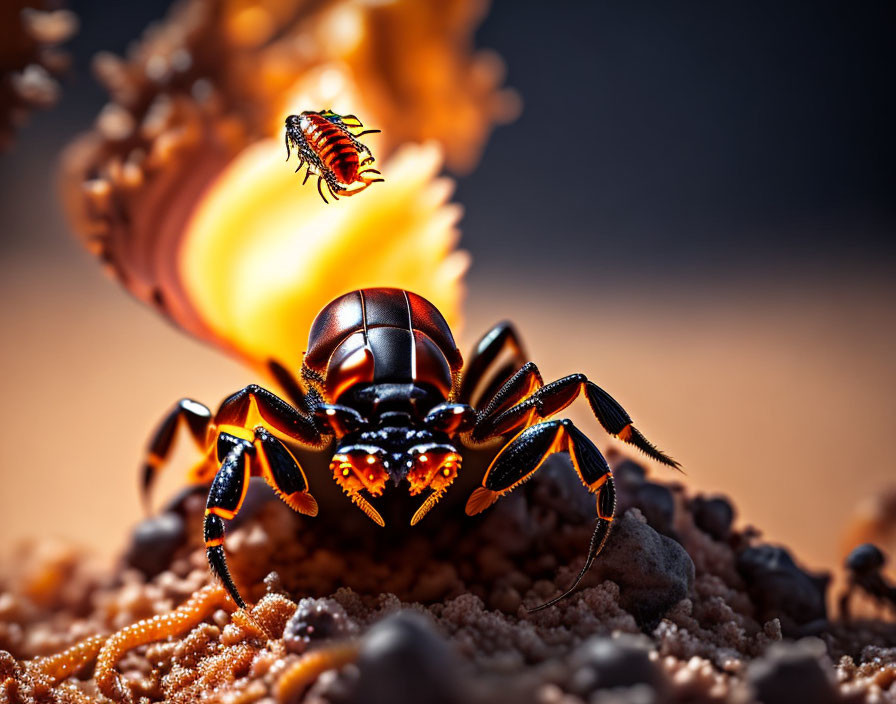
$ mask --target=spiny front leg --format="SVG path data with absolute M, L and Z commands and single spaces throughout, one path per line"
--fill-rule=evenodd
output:
M 209 491 L 204 523 L 204 536 L 208 561 L 213 573 L 221 581 L 236 604 L 243 609 L 248 608 L 233 580 L 227 564 L 223 546 L 225 533 L 224 520 L 231 520 L 237 515 L 243 503 L 248 486 L 249 474 L 248 456 L 254 455 L 255 451 L 252 443 L 223 432 L 219 438 L 219 448 L 228 444 L 232 447 L 227 453 Z
M 593 443 L 567 419 L 544 422 L 528 427 L 511 440 L 496 456 L 486 473 L 481 486 L 472 493 L 466 505 L 466 513 L 472 517 L 490 506 L 501 496 L 509 492 L 531 477 L 541 466 L 547 457 L 557 452 L 567 452 L 580 479 L 589 491 L 597 494 L 596 505 L 598 518 L 584 565 L 572 585 L 556 598 L 529 611 L 535 611 L 551 606 L 574 591 L 605 544 L 615 515 L 615 490 L 611 471 L 605 459 Z
M 159 471 L 170 455 L 180 422 L 184 421 L 193 439 L 201 450 L 205 450 L 206 438 L 212 415 L 210 410 L 204 405 L 191 399 L 184 398 L 179 401 L 163 419 L 149 441 L 142 470 L 141 493 L 145 509 L 149 514 L 151 499 L 151 490 Z
M 258 472 L 287 506 L 299 513 L 313 517 L 318 514 L 318 504 L 310 493 L 307 477 L 296 459 L 284 444 L 262 427 L 256 427 L 254 431 L 255 435 L 255 446 L 257 454 Z
M 205 537 L 208 561 L 213 571 L 240 607 L 245 608 L 227 567 L 224 549 L 225 520 L 232 520 L 238 513 L 243 504 L 251 475 L 261 476 L 284 503 L 296 512 L 313 517 L 318 514 L 318 504 L 309 491 L 307 477 L 298 462 L 283 443 L 261 426 L 254 428 L 254 438 L 251 442 L 227 433 L 220 433 L 216 447 L 222 463 L 209 492 L 205 521 Z
M 634 425 L 630 416 L 612 396 L 589 380 L 582 374 L 573 374 L 536 389 L 529 396 L 512 407 L 502 410 L 505 404 L 501 403 L 481 417 L 471 437 L 474 442 L 480 442 L 509 433 L 556 414 L 567 407 L 584 391 L 593 414 L 608 433 L 638 448 L 648 456 L 673 468 L 680 469 L 680 464 L 650 443 Z M 512 377 L 505 387 L 515 381 Z M 503 388 L 498 395 L 506 395 Z

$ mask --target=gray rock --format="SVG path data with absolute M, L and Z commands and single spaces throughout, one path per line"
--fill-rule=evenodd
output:
M 746 584 L 748 593 L 757 609 L 759 617 L 764 621 L 779 618 L 785 635 L 797 635 L 801 633 L 799 626 L 815 621 L 826 619 L 826 591 L 830 579 L 828 575 L 813 575 L 798 567 L 786 549 L 768 545 L 761 545 L 743 550 L 737 557 L 737 567 Z
M 762 704 L 791 704 L 795 702 L 811 702 L 815 704 L 835 704 L 838 700 L 832 679 L 822 666 L 821 660 L 826 650 L 823 643 L 816 639 L 806 639 L 801 641 L 776 643 L 769 648 L 763 657 L 753 661 L 747 669 L 746 682 L 756 700 Z
M 646 637 L 629 634 L 620 634 L 615 637 L 595 636 L 582 643 L 572 654 L 570 659 L 571 675 L 569 686 L 571 690 L 586 699 L 597 690 L 625 687 L 646 686 L 653 692 L 655 700 L 663 698 L 669 685 L 661 668 L 649 657 L 654 645 Z
M 646 470 L 639 464 L 631 460 L 624 460 L 615 466 L 613 473 L 617 496 L 617 513 L 621 514 L 632 508 L 637 508 L 652 528 L 662 534 L 677 539 L 674 529 L 675 501 L 671 490 L 665 485 L 649 481 L 646 477 Z
M 633 615 L 641 628 L 651 632 L 669 609 L 687 596 L 694 580 L 695 570 L 693 562 L 683 547 L 669 537 L 661 535 L 648 525 L 639 511 L 633 508 L 616 520 L 612 532 L 602 553 L 592 569 L 599 578 L 614 581 L 620 588 L 620 601 L 622 606 Z
M 449 645 L 428 618 L 415 612 L 403 611 L 386 618 L 373 626 L 363 638 L 358 663 L 358 676 L 351 701 L 357 704 L 416 704 L 423 702 L 430 704 L 459 704 L 468 700 L 464 693 L 459 661 Z
M 284 629 L 283 639 L 288 651 L 296 653 L 303 653 L 319 641 L 338 640 L 349 637 L 358 631 L 356 625 L 350 620 L 342 606 L 331 599 L 304 598 L 299 601 L 296 610 Z
M 710 497 L 696 496 L 691 503 L 691 508 L 696 526 L 702 531 L 718 541 L 726 541 L 730 535 L 734 517 L 734 510 L 730 502 L 723 497 Z
M 166 512 L 146 519 L 137 524 L 133 532 L 129 547 L 124 556 L 125 563 L 139 570 L 148 578 L 154 577 L 169 567 L 177 550 L 186 543 L 186 535 L 185 520 L 176 512 Z
M 863 574 L 872 573 L 880 569 L 885 564 L 886 558 L 880 549 L 876 546 L 870 543 L 866 543 L 858 546 L 850 552 L 845 561 L 845 566 L 850 570 L 854 572 Z

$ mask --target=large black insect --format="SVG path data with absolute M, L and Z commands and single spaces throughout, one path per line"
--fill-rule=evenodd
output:
M 467 500 L 466 513 L 474 516 L 533 475 L 551 453 L 568 452 L 578 476 L 589 491 L 596 494 L 597 522 L 584 566 L 570 589 L 537 609 L 548 607 L 572 593 L 607 540 L 615 511 L 615 490 L 609 465 L 594 444 L 567 419 L 550 419 L 583 393 L 603 429 L 672 468 L 678 464 L 654 446 L 632 425 L 632 420 L 616 400 L 581 374 L 573 374 L 545 385 L 535 364 L 527 361 L 514 326 L 506 322 L 496 325 L 478 342 L 466 370 L 447 323 L 435 306 L 416 294 L 398 289 L 377 288 L 350 292 L 329 303 L 313 321 L 301 370 L 303 389 L 283 367 L 274 368 L 292 403 L 254 384 L 228 397 L 215 415 L 199 402 L 182 399 L 163 421 L 151 440 L 142 480 L 146 496 L 159 466 L 169 456 L 179 421 L 183 419 L 195 440 L 206 450 L 206 461 L 194 471 L 193 482 L 210 484 L 204 528 L 209 564 L 239 607 L 246 607 L 228 571 L 223 546 L 226 522 L 240 511 L 251 475 L 262 476 L 285 503 L 298 512 L 312 516 L 318 512 L 306 475 L 294 456 L 274 433 L 324 453 L 336 441 L 329 469 L 350 500 L 381 527 L 385 521 L 372 503 L 391 481 L 396 487 L 406 481 L 410 495 L 424 497 L 410 524 L 415 525 L 439 501 L 460 471 L 463 449 L 500 440 L 502 444 L 479 486 Z M 470 406 L 474 391 L 484 383 L 482 402 Z M 498 357 L 509 351 L 511 364 L 498 366 Z

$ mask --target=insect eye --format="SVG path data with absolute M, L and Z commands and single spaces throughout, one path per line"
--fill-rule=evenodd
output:
M 416 495 L 428 488 L 436 492 L 440 492 L 446 489 L 455 479 L 461 461 L 459 455 L 453 451 L 437 449 L 430 449 L 415 456 L 413 468 L 408 472 L 407 477 L 410 484 L 410 495 Z

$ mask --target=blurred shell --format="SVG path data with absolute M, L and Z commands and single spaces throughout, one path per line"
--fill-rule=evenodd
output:
M 15 129 L 21 125 L 31 109 L 50 107 L 57 101 L 60 89 L 55 76 L 66 69 L 69 61 L 67 55 L 54 48 L 70 38 L 77 30 L 77 17 L 67 10 L 45 10 L 42 0 L 4 0 L 0 5 L 0 149 L 6 148 L 12 140 Z

